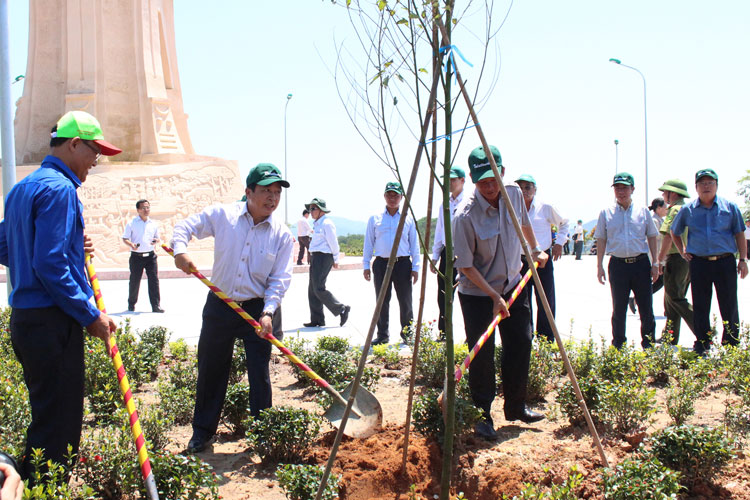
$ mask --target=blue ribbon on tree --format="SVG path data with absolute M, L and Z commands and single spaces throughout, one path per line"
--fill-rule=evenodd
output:
M 477 126 L 479 124 L 477 123 L 467 127 L 453 131 L 447 134 L 441 135 L 429 140 L 425 141 L 424 144 L 425 146 L 431 143 L 444 139 L 451 140 L 452 135 L 456 134 Z
M 448 57 L 445 70 L 447 72 L 449 63 L 453 65 L 454 71 L 454 76 L 456 73 L 456 66 L 453 53 L 455 51 L 464 62 L 471 67 L 473 66 L 463 55 L 459 49 L 454 45 L 447 45 L 449 46 L 444 46 L 439 49 L 440 54 L 447 53 Z

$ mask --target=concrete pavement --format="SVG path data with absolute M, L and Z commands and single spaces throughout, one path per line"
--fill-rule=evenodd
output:
M 310 320 L 307 298 L 308 275 L 304 266 L 293 275 L 291 285 L 282 304 L 285 338 L 300 337 L 313 339 L 323 335 L 338 335 L 346 337 L 355 345 L 363 345 L 372 317 L 375 300 L 374 285 L 364 280 L 361 269 L 353 269 L 361 257 L 345 257 L 348 269 L 331 271 L 326 285 L 341 302 L 352 307 L 348 323 L 343 327 L 339 327 L 339 318 L 326 312 L 326 328 L 305 328 L 301 325 Z M 153 325 L 160 325 L 172 330 L 172 341 L 183 337 L 189 344 L 197 344 L 201 323 L 201 314 L 208 290 L 202 282 L 191 276 L 161 279 L 162 307 L 167 311 L 162 314 L 152 313 L 148 300 L 145 275 L 141 285 L 140 297 L 134 313 L 127 312 L 128 280 L 100 280 L 104 300 L 109 312 L 118 322 L 129 319 L 133 329 L 145 329 Z M 611 298 L 608 284 L 603 286 L 597 282 L 595 256 L 585 256 L 578 262 L 571 256 L 565 256 L 554 264 L 557 294 L 557 326 L 563 338 L 586 339 L 591 331 L 596 340 L 603 336 L 608 344 L 611 340 Z M 436 276 L 428 271 L 424 311 L 424 321 L 436 320 L 438 312 L 436 297 Z M 747 305 L 750 301 L 750 278 L 739 281 L 740 319 L 746 322 L 750 319 Z M 628 311 L 627 326 L 627 340 L 640 345 L 639 316 Z M 397 300 L 394 292 L 390 306 L 391 342 L 399 342 L 399 325 Z M 665 323 L 663 312 L 663 290 L 654 295 L 654 309 L 657 316 L 657 338 Z M 463 319 L 458 303 L 453 320 L 456 340 L 464 341 Z M 694 340 L 692 333 L 683 325 L 680 344 L 690 348 Z M 418 306 L 421 277 L 414 287 L 414 301 L 415 319 Z M 0 288 L 0 304 L 7 305 L 5 286 Z M 714 300 L 712 312 L 718 315 L 718 306 Z

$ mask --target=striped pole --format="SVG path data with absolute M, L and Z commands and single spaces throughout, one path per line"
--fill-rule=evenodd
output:
M 125 369 L 114 335 L 110 335 L 107 347 L 117 375 L 125 406 L 128 412 L 131 429 L 137 452 L 139 462 L 147 493 L 150 500 L 159 500 L 156 484 L 145 444 L 145 440 L 129 384 Z M 86 267 L 94 294 L 97 307 L 101 312 L 106 313 L 106 309 L 104 303 L 96 272 L 89 254 L 86 254 Z
M 455 378 L 456 382 L 460 381 L 479 351 L 483 346 L 487 340 L 493 333 L 499 322 L 509 315 L 499 314 L 493 321 L 475 344 L 464 361 L 459 366 L 455 372 Z M 514 290 L 507 305 L 508 310 L 532 276 L 532 272 L 530 268 L 518 284 Z M 538 267 L 538 262 L 535 262 L 533 266 Z
M 280 350 L 284 355 L 318 385 L 325 390 L 342 404 L 346 406 L 348 403 L 327 381 L 322 378 L 270 333 L 263 336 Z M 262 329 L 261 325 L 220 289 L 201 273 L 195 269 L 191 269 L 190 273 L 196 277 L 206 285 L 211 291 L 251 325 L 255 330 L 259 331 Z M 162 247 L 169 255 L 174 257 L 173 249 L 163 244 Z M 358 418 L 363 416 L 352 407 L 352 410 Z

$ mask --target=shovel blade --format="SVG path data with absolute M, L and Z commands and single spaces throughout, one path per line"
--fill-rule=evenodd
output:
M 350 412 L 344 431 L 344 435 L 354 438 L 366 438 L 377 432 L 382 426 L 383 411 L 379 402 L 371 392 L 360 385 L 357 391 L 353 406 L 354 411 Z M 336 428 L 340 428 L 342 418 L 347 406 L 334 398 L 333 404 L 324 414 L 325 418 Z M 351 382 L 341 393 L 342 397 L 346 400 L 350 397 L 352 386 Z M 355 413 L 359 413 L 360 417 Z

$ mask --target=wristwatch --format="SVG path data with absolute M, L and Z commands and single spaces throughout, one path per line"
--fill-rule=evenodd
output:
M 265 316 L 267 316 L 273 318 L 273 313 L 266 311 L 264 311 L 260 314 L 259 319 Z
M 538 245 L 530 250 L 533 254 L 534 252 L 538 253 L 542 253 L 542 251 L 543 251 L 539 245 Z

